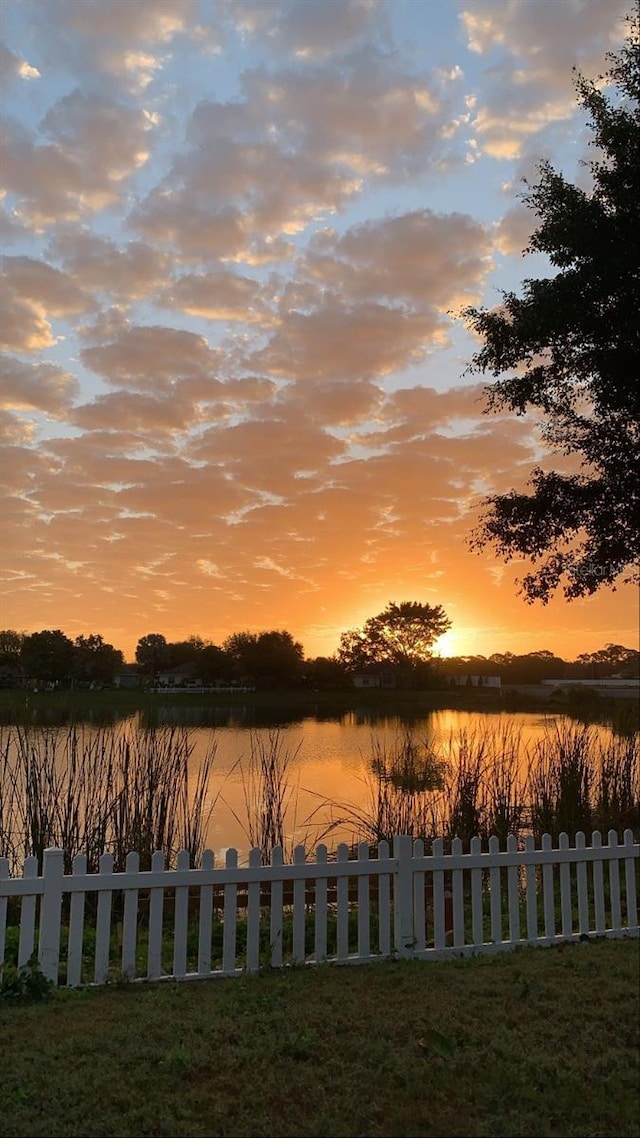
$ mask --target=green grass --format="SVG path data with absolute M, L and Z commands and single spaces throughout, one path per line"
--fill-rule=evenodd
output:
M 638 1095 L 639 943 L 631 940 L 524 950 L 460 962 L 389 962 L 362 967 L 301 969 L 230 980 L 184 984 L 138 985 L 56 993 L 48 1003 L 0 1008 L 3 1066 L 0 1135 L 119 1136 L 345 1135 L 480 1136 L 639 1136 L 640 1100 Z

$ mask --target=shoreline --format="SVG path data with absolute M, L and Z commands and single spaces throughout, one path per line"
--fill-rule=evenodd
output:
M 248 711 L 299 718 L 348 714 L 416 716 L 438 710 L 474 711 L 487 713 L 548 711 L 567 714 L 580 718 L 632 717 L 638 706 L 638 690 L 589 687 L 573 688 L 568 684 L 561 687 L 523 685 L 506 685 L 499 689 L 457 688 L 423 690 L 287 689 L 268 691 L 159 691 L 114 689 L 36 692 L 19 689 L 0 689 L 0 722 L 4 724 L 59 719 L 65 722 L 86 719 L 94 721 L 115 716 L 122 718 L 139 712 L 152 718 L 158 713 L 170 709 L 196 714 Z

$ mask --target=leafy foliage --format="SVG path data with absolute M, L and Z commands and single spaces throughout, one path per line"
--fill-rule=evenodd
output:
M 40 1002 L 50 997 L 53 987 L 52 982 L 46 978 L 38 967 L 36 958 L 32 957 L 27 964 L 19 968 L 9 964 L 0 965 L 0 1002 L 7 1004 L 20 1004 Z
M 135 651 L 136 661 L 144 671 L 154 677 L 157 671 L 168 664 L 169 658 L 168 646 L 165 636 L 159 633 L 150 633 L 140 638 Z
M 430 660 L 434 642 L 452 626 L 441 605 L 434 606 L 409 601 L 398 604 L 390 602 L 383 612 L 367 620 L 361 630 L 351 630 L 341 635 L 338 657 L 343 664 L 351 669 L 363 668 L 373 664 L 385 664 L 411 668 Z
M 264 688 L 273 688 L 296 682 L 300 675 L 304 653 L 302 645 L 294 640 L 291 634 L 285 630 L 271 630 L 257 634 L 249 632 L 241 632 L 233 634 L 224 641 L 223 648 L 232 662 L 233 667 L 239 680 Z
M 124 665 L 124 658 L 123 653 L 112 645 L 105 642 L 102 636 L 98 634 L 91 634 L 87 636 L 82 635 L 78 636 L 75 641 L 74 671 L 77 678 L 94 683 L 111 683 L 115 674 Z
M 53 682 L 66 680 L 72 675 L 75 655 L 74 644 L 60 629 L 36 632 L 26 637 L 22 647 L 22 662 L 27 676 L 40 682 Z
M 640 14 L 628 18 L 629 37 L 619 54 L 611 56 L 605 86 L 577 75 L 577 100 L 588 113 L 597 157 L 588 163 L 593 182 L 590 192 L 570 183 L 546 161 L 541 164 L 538 184 L 528 187 L 522 198 L 540 220 L 526 252 L 543 253 L 558 270 L 556 276 L 524 280 L 521 297 L 510 291 L 496 310 L 468 308 L 463 315 L 485 344 L 472 360 L 471 370 L 493 375 L 496 380 L 488 389 L 488 409 L 541 415 L 543 440 L 553 450 L 579 458 L 580 473 L 533 469 L 529 484 L 532 493 L 511 492 L 487 498 L 488 509 L 471 541 L 477 548 L 491 544 L 505 560 L 524 555 L 537 567 L 521 581 L 526 600 L 546 602 L 560 585 L 567 599 L 593 594 L 602 585 L 613 585 L 618 577 L 636 566 L 640 557 L 638 470 L 640 466 L 640 389 L 637 384 L 640 359 L 640 242 Z

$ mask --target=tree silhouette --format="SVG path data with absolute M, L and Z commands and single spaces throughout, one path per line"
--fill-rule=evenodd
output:
M 374 664 L 387 664 L 412 668 L 431 659 L 433 643 L 452 626 L 441 605 L 433 606 L 416 602 L 390 603 L 383 612 L 367 620 L 361 630 L 351 630 L 341 635 L 338 657 L 341 663 L 352 671 Z
M 505 561 L 524 554 L 535 567 L 520 583 L 526 600 L 546 602 L 560 585 L 567 599 L 589 595 L 628 572 L 627 580 L 636 579 L 640 550 L 638 471 L 640 467 L 640 324 L 640 13 L 628 17 L 628 39 L 619 53 L 611 56 L 605 84 L 576 75 L 578 102 L 588 112 L 597 156 L 588 163 L 593 187 L 588 191 L 571 184 L 546 161 L 540 167 L 540 180 L 522 196 L 539 220 L 526 252 L 544 253 L 559 271 L 550 278 L 524 280 L 521 296 L 508 292 L 497 310 L 466 308 L 464 316 L 485 344 L 472 360 L 470 370 L 493 375 L 496 380 L 488 389 L 488 410 L 509 410 L 520 416 L 532 408 L 541 419 L 543 440 L 553 449 L 580 459 L 580 473 L 533 470 L 529 482 L 531 493 L 512 492 L 487 498 L 488 508 L 470 542 L 478 548 L 491 544 Z

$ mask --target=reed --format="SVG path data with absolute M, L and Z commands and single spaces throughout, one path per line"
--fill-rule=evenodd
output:
M 572 836 L 578 831 L 589 832 L 593 826 L 593 787 L 594 759 L 597 742 L 593 729 L 585 725 L 563 724 L 552 727 L 529 752 L 528 788 L 530 800 L 530 823 L 533 834 L 538 838 L 544 833 L 550 834 L 555 840 L 562 831 Z
M 193 758 L 195 741 L 189 730 L 174 727 L 131 730 L 91 729 L 72 724 L 64 735 L 58 730 L 30 727 L 0 728 L 0 855 L 8 858 L 13 871 L 22 866 L 25 856 L 36 855 L 41 865 L 44 849 L 54 845 L 64 849 L 66 873 L 77 853 L 87 854 L 89 871 L 96 871 L 101 853 L 113 853 L 116 870 L 124 869 L 127 852 L 138 852 L 142 868 L 149 868 L 153 851 L 163 850 L 170 864 L 179 849 L 188 849 L 194 861 L 201 856 L 216 799 L 209 794 L 216 749 L 214 739 L 197 766 Z
M 362 803 L 331 803 L 331 821 L 325 833 L 350 832 L 352 842 L 367 840 L 371 845 L 401 832 L 430 842 L 437 836 L 448 844 L 457 836 L 468 850 L 471 837 L 496 835 L 503 844 L 510 834 L 522 839 L 527 834 L 550 834 L 555 841 L 563 831 L 573 838 L 578 831 L 617 829 L 619 835 L 627 827 L 640 834 L 640 759 L 639 736 L 614 736 L 605 743 L 594 726 L 561 721 L 549 727 L 540 741 L 529 747 L 524 746 L 520 731 L 507 722 L 493 727 L 471 727 L 451 734 L 438 750 L 407 732 L 389 748 L 374 737 Z
M 444 789 L 445 764 L 433 751 L 427 742 L 410 729 L 406 729 L 391 743 L 373 736 L 371 742 L 371 754 L 366 775 L 363 780 L 363 803 L 330 802 L 331 819 L 321 835 L 323 839 L 338 832 L 351 833 L 353 842 L 364 840 L 373 846 L 382 840 L 391 841 L 396 834 L 408 834 L 415 837 L 437 836 L 438 814 L 438 797 Z
M 234 815 L 244 830 L 251 847 L 260 849 L 262 861 L 266 864 L 270 859 L 273 848 L 280 847 L 290 855 L 294 844 L 292 836 L 297 829 L 296 822 L 297 787 L 292 783 L 292 769 L 298 757 L 301 745 L 294 748 L 287 747 L 280 731 L 274 728 L 265 735 L 250 732 L 249 759 L 238 761 L 245 805 L 245 818 L 241 819 L 233 810 Z

